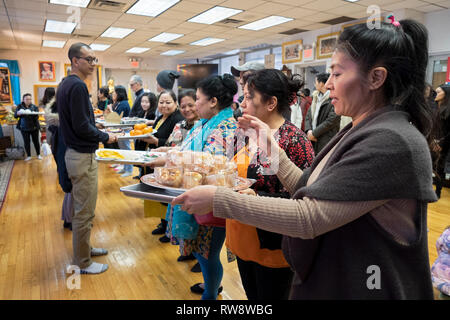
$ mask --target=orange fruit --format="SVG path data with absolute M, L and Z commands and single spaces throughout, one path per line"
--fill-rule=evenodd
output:
M 134 135 L 136 136 L 143 135 L 144 134 L 142 130 L 134 130 Z
M 134 127 L 135 130 L 142 130 L 147 127 L 147 125 L 142 123 L 138 124 L 137 123 Z
M 147 134 L 152 132 L 153 131 L 151 127 L 147 127 L 142 130 L 144 134 Z
M 134 136 L 135 134 L 135 130 L 131 130 L 129 133 L 130 136 Z

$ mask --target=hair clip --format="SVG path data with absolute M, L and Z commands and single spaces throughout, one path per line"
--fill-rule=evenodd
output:
M 400 23 L 399 22 L 395 20 L 394 15 L 391 15 L 387 16 L 387 19 L 392 20 L 390 21 L 391 23 L 392 24 L 397 27 L 400 27 Z

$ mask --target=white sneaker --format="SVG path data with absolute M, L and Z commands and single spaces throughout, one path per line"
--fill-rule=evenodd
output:
M 31 158 L 29 155 L 28 157 L 24 159 L 24 161 L 28 161 L 32 159 Z
M 43 159 L 41 155 L 38 155 L 37 159 L 40 160 L 42 160 Z

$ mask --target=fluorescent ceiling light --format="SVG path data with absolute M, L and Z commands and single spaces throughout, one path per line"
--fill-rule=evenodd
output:
M 226 39 L 214 38 L 209 37 L 207 38 L 206 38 L 190 43 L 190 45 L 205 46 L 206 46 L 223 41 Z
M 169 33 L 165 33 L 165 32 L 148 40 L 149 41 L 159 42 L 163 42 L 165 43 L 174 40 L 183 36 L 185 35 L 183 34 Z
M 251 30 L 256 30 L 254 31 L 260 30 L 277 25 L 293 20 L 292 18 L 288 18 L 279 16 L 270 16 L 268 17 L 239 27 L 239 28 Z
M 161 55 L 172 56 L 180 54 L 185 52 L 186 51 L 178 50 L 170 50 L 165 52 L 164 52 L 159 55 Z
M 59 48 L 63 48 L 65 46 L 66 42 L 67 41 L 59 41 L 47 40 L 43 40 L 42 46 L 45 47 Z
M 137 54 L 145 52 L 151 49 L 149 48 L 143 48 L 139 47 L 136 47 L 132 48 L 126 51 L 126 53 L 137 53 Z
M 71 34 L 75 28 L 76 27 L 76 23 L 51 20 L 46 20 L 45 31 L 46 32 L 62 33 L 67 34 Z
M 345 1 L 354 3 L 355 2 L 361 1 L 359 0 L 343 0 Z
M 91 0 L 50 0 L 50 3 L 53 4 L 57 4 L 71 6 L 81 7 L 86 8 L 88 5 L 90 1 Z
M 130 34 L 131 33 L 135 31 L 135 29 L 121 28 L 113 27 L 109 27 L 101 36 L 101 37 L 120 38 L 124 38 Z
M 148 16 L 153 17 L 157 16 L 171 7 L 181 0 L 140 0 L 134 4 L 126 13 L 130 14 Z
M 218 6 L 215 7 L 204 12 L 188 20 L 190 22 L 200 23 L 207 24 L 212 24 L 216 22 L 220 21 L 237 14 L 243 12 L 243 10 L 234 9 Z
M 90 45 L 90 48 L 95 51 L 104 51 L 110 47 L 112 45 L 104 44 L 94 44 L 94 43 Z

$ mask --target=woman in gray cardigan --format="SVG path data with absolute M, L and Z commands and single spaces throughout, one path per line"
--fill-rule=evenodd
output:
M 218 217 L 235 219 L 268 231 L 284 234 L 283 243 L 284 255 L 295 272 L 290 299 L 433 299 L 429 261 L 426 222 L 427 203 L 437 201 L 432 186 L 432 165 L 427 141 L 431 128 L 431 113 L 423 95 L 427 62 L 427 31 L 423 25 L 410 19 L 381 24 L 381 28 L 369 29 L 363 24 L 346 28 L 340 36 L 332 61 L 332 74 L 326 85 L 337 114 L 352 117 L 352 121 L 318 154 L 311 168 L 302 171 L 291 163 L 284 152 L 278 148 L 262 122 L 251 116 L 240 117 L 240 127 L 248 129 L 252 127 L 271 147 L 272 164 L 278 165 L 278 177 L 295 199 L 279 199 L 241 195 L 223 187 L 201 186 L 188 191 L 174 200 L 173 204 L 182 204 L 182 209 L 190 213 L 202 214 L 212 211 Z

